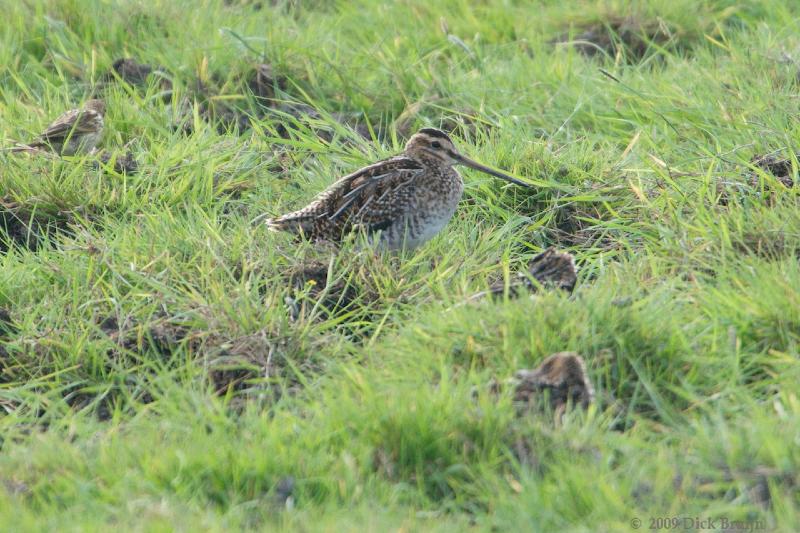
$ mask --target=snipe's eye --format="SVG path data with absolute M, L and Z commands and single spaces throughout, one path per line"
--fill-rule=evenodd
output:
M 435 141 L 431 143 L 431 147 L 434 148 L 438 149 L 442 147 L 440 143 L 437 141 Z

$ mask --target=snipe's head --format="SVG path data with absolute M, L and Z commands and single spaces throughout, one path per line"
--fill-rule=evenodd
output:
M 485 166 L 461 154 L 456 148 L 449 136 L 443 131 L 433 128 L 423 128 L 410 138 L 405 147 L 405 154 L 413 159 L 433 161 L 444 167 L 460 164 L 525 187 L 530 187 L 530 185 L 506 174 Z
M 452 155 L 458 153 L 452 141 L 446 133 L 440 130 L 433 128 L 423 128 L 410 138 L 405 147 L 405 153 L 410 157 L 417 159 L 433 159 L 443 165 L 450 166 L 457 163 Z
M 105 114 L 106 106 L 104 101 L 99 99 L 90 99 L 84 104 L 84 108 L 99 113 L 97 114 L 103 115 Z

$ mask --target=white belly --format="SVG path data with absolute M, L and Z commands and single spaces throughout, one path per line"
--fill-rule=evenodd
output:
M 380 246 L 390 249 L 398 249 L 402 248 L 413 249 L 427 242 L 435 236 L 448 224 L 455 212 L 458 203 L 457 199 L 450 205 L 434 212 L 420 213 L 410 213 L 403 219 L 381 234 Z
M 420 225 L 420 233 L 408 237 L 406 246 L 409 248 L 415 248 L 423 244 L 431 239 L 439 233 L 449 222 L 455 212 L 455 207 L 448 213 L 442 213 L 438 216 L 434 216 L 426 220 L 424 224 Z
M 463 191 L 463 183 L 459 174 L 452 169 L 449 174 L 443 177 L 444 182 L 436 183 L 432 186 L 424 183 L 418 184 L 414 200 L 408 203 L 402 216 L 381 233 L 380 242 L 381 247 L 391 249 L 413 249 L 430 240 L 444 228 L 453 216 L 460 201 Z

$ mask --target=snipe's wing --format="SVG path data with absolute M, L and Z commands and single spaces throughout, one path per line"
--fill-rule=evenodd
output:
M 400 216 L 405 207 L 413 198 L 413 181 L 425 170 L 419 163 L 405 156 L 397 156 L 368 166 L 340 179 L 314 199 L 309 205 L 299 210 L 268 221 L 269 226 L 276 229 L 302 232 L 312 238 L 337 239 L 357 225 L 365 227 L 369 232 L 384 229 Z

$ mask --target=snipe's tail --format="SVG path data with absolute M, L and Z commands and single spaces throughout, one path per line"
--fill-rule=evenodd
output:
M 287 231 L 298 232 L 306 229 L 307 222 L 308 217 L 302 216 L 297 216 L 294 214 L 289 214 L 277 217 L 270 217 L 270 215 L 265 213 L 257 217 L 251 221 L 251 224 L 256 225 L 262 223 L 266 225 L 269 230 L 276 231 Z

